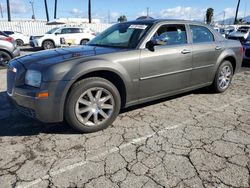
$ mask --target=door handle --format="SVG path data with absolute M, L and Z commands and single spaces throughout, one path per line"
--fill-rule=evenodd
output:
M 223 48 L 221 46 L 217 46 L 216 45 L 215 50 L 221 50 Z
M 191 50 L 185 49 L 180 52 L 183 54 L 187 54 L 191 53 Z

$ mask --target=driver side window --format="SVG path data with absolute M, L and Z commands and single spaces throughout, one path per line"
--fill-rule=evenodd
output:
M 185 25 L 180 24 L 176 25 L 170 24 L 172 25 L 164 25 L 160 27 L 154 35 L 151 40 L 156 45 L 173 45 L 186 44 L 187 42 L 187 37 Z

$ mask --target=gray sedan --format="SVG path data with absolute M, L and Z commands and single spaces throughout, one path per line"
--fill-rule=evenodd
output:
M 0 66 L 6 66 L 11 59 L 20 55 L 20 51 L 16 46 L 15 40 L 4 33 L 0 31 Z
M 94 132 L 105 128 L 113 122 L 119 113 L 120 109 L 177 94 L 208 86 L 216 92 L 222 93 L 228 89 L 234 74 L 240 70 L 243 54 L 243 49 L 239 41 L 228 40 L 224 38 L 209 26 L 197 22 L 166 20 L 139 20 L 114 25 L 96 37 L 85 46 L 76 48 L 55 49 L 24 56 L 13 60 L 9 65 L 7 77 L 8 83 L 7 92 L 20 111 L 29 116 L 44 122 L 60 122 L 66 119 L 69 125 L 82 132 Z

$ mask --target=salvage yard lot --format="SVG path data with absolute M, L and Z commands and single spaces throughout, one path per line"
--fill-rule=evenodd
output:
M 244 67 L 241 72 L 235 76 L 231 87 L 225 94 L 214 94 L 205 89 L 200 90 L 140 106 L 140 108 L 134 107 L 122 112 L 114 123 L 106 130 L 91 134 L 79 134 L 64 124 L 44 124 L 35 120 L 25 117 L 12 108 L 6 97 L 6 70 L 0 70 L 0 177 L 1 187 L 125 187 L 232 187 L 250 187 L 250 67 Z

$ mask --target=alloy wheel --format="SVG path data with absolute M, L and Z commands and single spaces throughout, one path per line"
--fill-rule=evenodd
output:
M 107 90 L 103 88 L 99 87 L 95 87 L 97 88 L 91 88 L 84 92 L 79 98 L 76 103 L 75 108 L 75 114 L 78 120 L 78 121 L 87 126 L 96 126 L 106 121 L 112 116 L 114 108 L 115 108 L 115 104 L 113 95 Z

